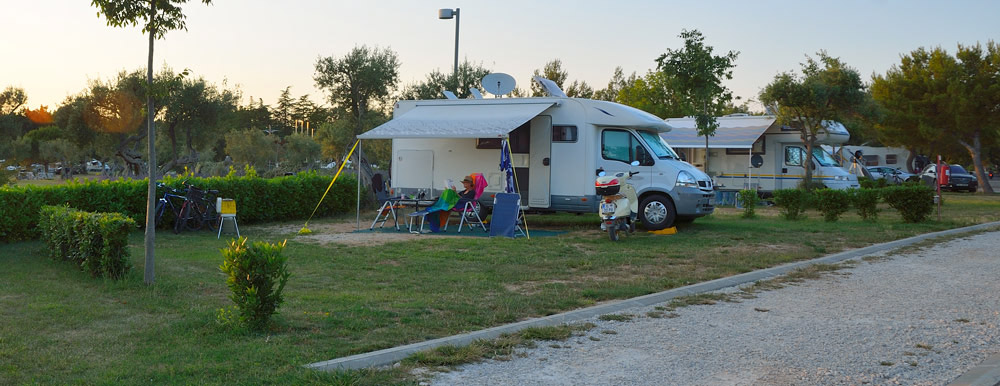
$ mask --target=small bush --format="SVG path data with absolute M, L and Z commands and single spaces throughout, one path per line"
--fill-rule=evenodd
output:
M 137 227 L 135 221 L 119 213 L 90 213 L 63 206 L 43 206 L 39 220 L 39 227 L 51 257 L 58 260 L 72 261 L 93 276 L 116 278 L 122 278 L 131 268 L 128 249 L 128 234 Z
M 877 205 L 879 201 L 880 191 L 876 189 L 863 189 L 850 189 L 849 191 L 851 204 L 857 211 L 858 215 L 867 221 L 876 221 L 879 211 Z
M 901 185 L 882 189 L 882 195 L 886 203 L 891 207 L 898 211 L 905 222 L 914 223 L 925 221 L 932 212 L 934 205 L 934 191 L 927 187 L 922 185 Z
M 219 309 L 219 320 L 224 324 L 237 324 L 255 331 L 264 330 L 268 325 L 271 317 L 283 301 L 282 291 L 290 275 L 287 266 L 287 257 L 281 254 L 286 243 L 274 244 L 262 242 L 255 242 L 248 249 L 245 236 L 230 242 L 228 248 L 222 250 L 224 260 L 219 269 L 228 276 L 226 282 L 232 293 L 229 298 L 235 303 L 235 310 Z
M 753 218 L 755 215 L 755 208 L 758 198 L 756 190 L 749 189 L 739 190 L 737 199 L 743 208 L 743 214 L 740 216 L 743 218 Z
M 805 183 L 805 180 L 800 181 L 796 187 L 801 190 L 805 190 L 811 192 L 821 189 L 827 188 L 826 185 L 819 181 L 814 179 L 808 184 Z
M 790 220 L 796 220 L 802 218 L 804 210 L 810 205 L 811 197 L 810 193 L 801 189 L 780 189 L 773 192 L 775 204 L 781 208 L 780 212 L 785 219 Z
M 850 208 L 850 197 L 846 191 L 826 188 L 818 190 L 814 192 L 816 199 L 816 203 L 817 207 L 823 215 L 826 222 L 835 222 L 844 213 Z
M 859 177 L 859 183 L 862 188 L 871 189 L 879 189 L 884 188 L 888 186 L 888 182 L 885 178 L 881 178 L 873 180 L 869 178 L 865 177 Z

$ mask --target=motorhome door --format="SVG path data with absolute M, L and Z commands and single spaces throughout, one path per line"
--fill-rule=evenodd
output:
M 806 153 L 804 148 L 800 145 L 785 145 L 783 151 L 783 157 L 778 157 L 778 166 L 780 173 L 775 184 L 775 189 L 785 189 L 796 188 L 805 174 L 804 164 L 806 161 Z
M 547 208 L 551 206 L 550 186 L 551 142 L 551 116 L 537 116 L 531 120 L 530 131 L 529 180 L 528 206 L 535 208 Z

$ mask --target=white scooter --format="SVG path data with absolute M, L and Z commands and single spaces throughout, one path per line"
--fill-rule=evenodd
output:
M 601 229 L 607 231 L 611 240 L 616 242 L 619 238 L 619 231 L 631 234 L 635 232 L 635 223 L 638 210 L 638 201 L 635 188 L 626 181 L 639 172 L 620 172 L 608 177 L 604 171 L 600 169 L 595 185 L 597 195 L 601 196 L 599 203 L 599 212 L 602 220 Z M 637 166 L 640 162 L 632 161 L 631 166 Z

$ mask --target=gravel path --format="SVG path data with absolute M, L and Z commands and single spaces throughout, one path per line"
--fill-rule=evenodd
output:
M 562 342 L 539 342 L 536 349 L 526 349 L 510 361 L 491 361 L 463 366 L 456 371 L 438 374 L 429 382 L 434 385 L 751 385 L 882 384 L 937 385 L 948 383 L 1000 350 L 1000 231 L 959 238 L 918 252 L 867 261 L 855 261 L 856 266 L 790 287 L 758 293 L 756 298 L 705 306 L 678 308 L 676 318 L 655 318 L 646 315 L 656 307 L 636 308 L 626 312 L 637 317 L 629 322 L 590 320 L 598 326 L 581 336 Z

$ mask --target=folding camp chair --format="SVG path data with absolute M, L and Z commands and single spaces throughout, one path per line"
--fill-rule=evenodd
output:
M 474 199 L 466 202 L 462 207 L 455 206 L 451 211 L 459 213 L 460 219 L 458 233 L 461 233 L 463 224 L 468 225 L 470 230 L 474 228 L 474 226 L 479 225 L 485 233 L 487 230 L 481 216 L 481 207 L 479 200 L 485 188 L 489 185 L 482 173 L 472 173 L 472 177 L 474 181 L 473 186 L 475 193 Z M 446 230 L 450 221 L 450 215 L 449 218 L 445 223 L 444 229 Z
M 456 192 L 449 189 L 445 189 L 437 201 L 430 206 L 422 210 L 416 211 L 408 214 L 408 229 L 410 233 L 423 233 L 423 227 L 428 216 L 436 212 L 440 212 L 446 214 L 450 214 L 449 210 L 455 206 L 459 198 Z M 420 226 L 417 231 L 413 231 L 413 223 L 416 217 L 420 217 Z M 431 225 L 432 231 L 436 231 L 441 225 Z M 439 221 L 446 222 L 446 218 Z
M 520 226 L 520 195 L 516 193 L 497 193 L 494 197 L 494 201 L 493 212 L 490 229 L 490 236 L 502 236 L 514 238 L 518 235 L 525 236 L 524 232 Z

